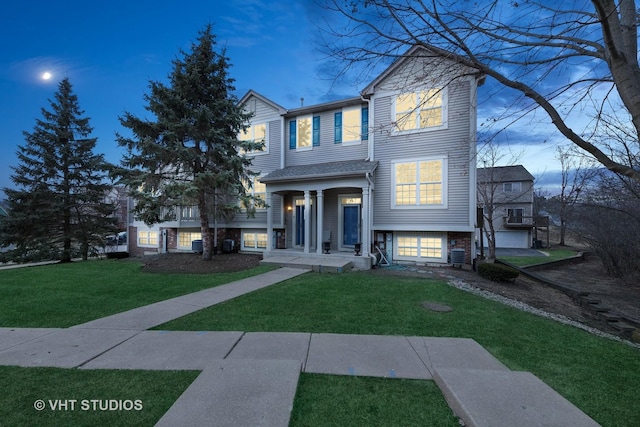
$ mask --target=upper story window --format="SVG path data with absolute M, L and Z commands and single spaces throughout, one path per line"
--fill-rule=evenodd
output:
M 520 192 L 522 191 L 522 187 L 521 182 L 507 182 L 503 183 L 503 191 L 506 192 Z
M 267 131 L 268 127 L 266 123 L 260 123 L 258 124 L 253 124 L 244 131 L 241 132 L 238 138 L 241 141 L 251 142 L 262 143 L 264 144 L 262 150 L 248 151 L 247 153 L 253 154 L 264 153 L 268 153 L 268 144 Z
M 320 116 L 303 116 L 289 121 L 289 148 L 302 151 L 307 150 L 311 150 L 313 146 L 319 146 L 320 142 Z
M 349 143 L 358 144 L 364 140 L 368 140 L 368 107 L 356 106 L 345 108 L 341 111 L 334 114 L 334 143 L 343 143 L 347 146 Z
M 265 202 L 266 202 L 266 185 L 259 181 L 259 177 L 251 177 L 251 185 L 244 181 L 245 191 L 247 194 L 252 196 Z M 245 202 L 240 201 L 240 204 L 243 209 L 247 207 L 243 204 Z M 264 206 L 257 206 L 256 209 L 264 209 Z
M 393 120 L 397 131 L 402 132 L 446 128 L 447 124 L 447 92 L 446 88 L 440 88 L 438 89 L 431 89 L 415 92 L 406 92 L 395 96 L 393 104 Z
M 399 208 L 420 207 L 444 207 L 446 204 L 445 182 L 446 172 L 446 159 L 427 159 L 412 161 L 399 161 L 393 162 L 392 173 L 392 189 L 393 195 L 392 199 L 393 207 Z

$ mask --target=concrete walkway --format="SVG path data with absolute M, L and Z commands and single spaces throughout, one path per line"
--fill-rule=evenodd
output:
M 598 424 L 531 373 L 511 371 L 472 339 L 446 338 L 301 333 L 247 333 L 240 331 L 215 332 L 203 331 L 151 331 L 147 329 L 201 309 L 304 273 L 309 270 L 282 268 L 261 275 L 132 310 L 65 329 L 37 328 L 0 328 L 0 365 L 36 366 L 93 369 L 198 370 L 202 372 L 158 422 L 159 426 L 193 426 L 210 425 L 215 420 L 215 426 L 288 426 L 300 372 L 342 375 L 435 380 L 455 414 L 468 426 L 594 426 Z

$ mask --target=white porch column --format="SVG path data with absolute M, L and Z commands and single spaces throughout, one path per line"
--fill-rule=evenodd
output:
M 266 206 L 267 226 L 267 246 L 265 252 L 270 252 L 273 248 L 273 234 L 272 201 L 272 192 L 266 192 L 266 200 L 267 208 Z
M 304 253 L 310 253 L 310 244 L 311 236 L 310 232 L 311 224 L 311 214 L 310 191 L 305 189 L 304 194 L 304 219 L 305 223 L 304 228 L 305 228 L 304 233 L 305 238 L 304 245 Z
M 317 218 L 316 225 L 317 223 L 316 244 L 317 248 L 316 251 L 319 255 L 323 253 L 323 207 L 324 203 L 323 196 L 323 190 L 317 190 L 316 198 L 317 208 Z
M 362 248 L 362 256 L 368 257 L 369 255 L 371 244 L 370 239 L 371 235 L 370 224 L 370 208 L 369 187 L 362 187 L 362 228 L 361 232 Z

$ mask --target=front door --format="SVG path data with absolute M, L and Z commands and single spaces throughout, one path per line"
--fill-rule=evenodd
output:
M 353 246 L 355 243 L 360 242 L 360 205 L 343 205 L 343 246 Z
M 305 208 L 304 204 L 300 204 L 296 203 L 294 211 L 294 226 L 295 228 L 294 233 L 295 239 L 294 246 L 299 247 L 304 246 L 305 238 L 305 221 L 304 216 Z

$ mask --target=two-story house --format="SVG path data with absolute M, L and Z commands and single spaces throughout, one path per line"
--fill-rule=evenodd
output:
M 478 168 L 477 174 L 478 184 L 478 205 L 484 209 L 485 217 L 491 214 L 495 233 L 495 248 L 528 248 L 532 246 L 533 238 L 532 231 L 535 226 L 535 214 L 533 210 L 534 178 L 521 164 L 511 166 Z M 485 220 L 484 230 L 488 230 L 489 226 Z
M 476 72 L 430 55 L 428 50 L 416 46 L 397 60 L 354 97 L 326 103 L 287 109 L 252 90 L 240 99 L 241 106 L 253 114 L 248 131 L 238 137 L 264 141 L 263 151 L 246 154 L 253 157 L 252 170 L 258 174 L 251 188 L 252 192 L 266 201 L 267 208 L 258 210 L 253 219 L 241 214 L 214 224 L 221 232 L 219 239 L 232 239 L 241 251 L 262 251 L 265 258 L 280 251 L 293 251 L 311 256 L 329 253 L 333 255 L 358 253 L 362 260 L 359 268 L 369 268 L 379 248 L 390 262 L 448 263 L 452 249 L 464 249 L 467 264 L 475 257 L 476 183 L 475 151 L 477 87 L 484 78 Z M 135 221 L 130 230 L 131 242 L 151 252 L 190 249 L 192 240 L 198 239 L 197 216 L 192 208 L 184 208 L 177 220 L 150 228 Z

